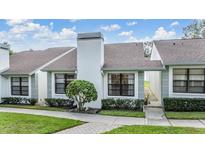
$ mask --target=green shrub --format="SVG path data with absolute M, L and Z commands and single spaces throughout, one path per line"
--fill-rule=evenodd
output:
M 1 105 L 2 104 L 12 104 L 27 105 L 35 105 L 37 103 L 37 99 L 31 98 L 16 97 L 5 97 L 3 98 L 2 99 Z
M 46 98 L 45 100 L 47 105 L 51 107 L 70 107 L 68 108 L 73 107 L 74 101 L 70 99 L 63 99 L 57 98 L 59 99 L 51 98 Z
M 165 111 L 179 111 L 183 112 L 190 111 L 205 111 L 205 99 L 199 98 L 165 98 L 163 99 L 164 107 Z
M 85 80 L 74 80 L 69 84 L 67 85 L 66 90 L 66 94 L 69 98 L 73 98 L 77 104 L 78 111 L 82 111 L 85 110 L 85 106 L 83 106 L 87 103 L 90 103 L 92 101 L 96 101 L 98 96 L 97 91 L 93 83 L 90 82 Z
M 144 100 L 140 99 L 114 99 L 110 98 L 112 99 L 103 99 L 102 102 L 102 109 L 114 109 L 129 110 L 139 111 L 143 111 Z

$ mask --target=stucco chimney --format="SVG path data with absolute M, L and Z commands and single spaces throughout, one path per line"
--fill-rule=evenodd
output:
M 0 72 L 7 70 L 9 67 L 9 53 L 10 45 L 7 43 L 0 43 Z
M 88 104 L 89 107 L 96 108 L 101 108 L 101 101 L 103 94 L 103 79 L 101 71 L 101 69 L 104 64 L 104 42 L 103 35 L 99 32 L 95 32 L 97 33 L 82 33 L 78 34 L 77 41 L 77 78 L 81 80 L 86 80 L 92 82 L 95 86 L 97 90 L 98 94 L 98 98 L 97 101 Z

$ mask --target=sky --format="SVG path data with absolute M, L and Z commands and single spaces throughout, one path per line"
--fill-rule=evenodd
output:
M 102 32 L 104 36 L 105 43 L 111 43 L 134 42 L 141 42 L 154 40 L 165 39 L 172 39 L 179 38 L 183 37 L 183 27 L 185 27 L 193 22 L 193 20 L 171 19 L 156 19 L 156 20 L 142 19 L 136 20 L 138 19 L 102 19 L 96 20 L 92 19 L 85 19 L 81 20 L 77 19 L 40 19 L 41 20 L 35 19 L 34 20 L 28 19 L 15 19 L 5 20 L 1 19 L 0 22 L 0 42 L 7 42 L 11 45 L 11 49 L 16 52 L 33 49 L 33 50 L 44 49 L 52 47 L 71 46 L 76 46 L 76 37 L 78 33 L 87 32 Z

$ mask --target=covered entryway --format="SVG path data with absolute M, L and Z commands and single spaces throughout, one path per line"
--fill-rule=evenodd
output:
M 145 97 L 149 96 L 148 97 L 150 102 L 149 106 L 160 106 L 160 107 L 162 106 L 161 99 L 161 71 L 145 71 L 145 84 L 144 89 Z

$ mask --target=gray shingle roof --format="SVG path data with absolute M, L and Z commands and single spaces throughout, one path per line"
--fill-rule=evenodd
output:
M 13 54 L 10 58 L 10 66 L 9 70 L 6 71 L 1 74 L 7 75 L 18 74 L 29 74 L 33 71 L 37 69 L 50 61 L 55 58 L 66 52 L 71 49 L 73 48 L 71 47 L 60 47 L 56 48 L 49 48 L 45 50 L 39 50 L 29 51 L 25 51 Z
M 164 40 L 154 41 L 155 45 L 158 50 L 164 64 L 165 65 L 194 65 L 205 64 L 205 39 L 177 39 L 173 40 Z
M 104 53 L 105 59 L 104 57 L 105 62 L 104 63 L 103 70 L 158 70 L 163 69 L 163 67 L 161 63 L 161 61 L 151 61 L 145 58 L 144 57 L 143 44 L 141 43 L 121 43 L 119 44 L 105 44 L 104 49 Z M 69 53 L 64 56 L 41 70 L 45 71 L 72 71 L 76 70 L 77 62 L 77 48 L 76 50 Z
M 121 43 L 119 44 L 107 44 L 104 46 L 105 50 L 105 63 L 103 69 L 106 70 L 148 70 L 163 69 L 163 67 L 160 61 L 151 61 L 145 58 L 144 56 L 143 43 Z
M 49 65 L 43 68 L 42 71 L 74 71 L 76 70 L 77 62 L 77 49 L 73 50 L 75 51 L 72 51 L 60 58 Z

